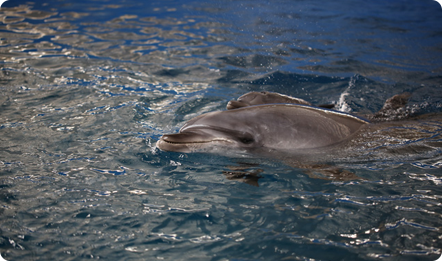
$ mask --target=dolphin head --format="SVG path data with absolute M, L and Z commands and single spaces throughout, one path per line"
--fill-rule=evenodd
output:
M 229 110 L 244 107 L 255 105 L 283 103 L 292 104 L 310 105 L 312 104 L 302 99 L 289 96 L 278 93 L 272 92 L 263 91 L 261 92 L 250 92 L 243 95 L 236 100 L 230 101 L 227 105 L 227 109 Z
M 292 150 L 314 149 L 332 145 L 340 142 L 346 139 L 354 133 L 368 121 L 346 114 L 308 106 L 281 104 L 271 104 L 246 107 L 233 110 L 213 112 L 201 115 L 189 121 L 180 129 L 179 133 L 162 135 L 156 146 L 162 150 L 182 152 L 233 150 L 242 150 L 247 152 L 259 149 Z
M 211 112 L 195 118 L 189 121 L 180 129 L 179 133 L 163 135 L 157 143 L 157 147 L 163 150 L 170 151 L 186 152 L 207 151 L 225 148 L 248 149 L 260 146 L 259 134 L 249 126 L 245 125 L 240 122 L 241 116 L 229 114 L 224 112 Z

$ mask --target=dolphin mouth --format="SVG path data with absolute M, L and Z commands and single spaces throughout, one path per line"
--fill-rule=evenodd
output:
M 215 142 L 228 144 L 234 142 L 225 138 L 218 137 L 214 137 L 203 133 L 191 132 L 187 132 L 185 133 L 180 133 L 163 135 L 157 143 L 156 145 L 159 149 L 167 151 L 190 152 L 200 150 L 211 146 L 204 146 Z
M 202 139 L 205 138 L 201 135 L 191 132 L 187 133 L 183 133 L 169 134 L 163 135 L 160 139 L 161 141 L 172 144 L 179 144 L 198 143 L 205 143 L 210 141 L 211 140 Z
M 180 139 L 183 136 L 185 136 L 179 133 L 177 134 L 172 134 L 164 135 L 159 139 L 163 142 L 170 144 L 178 144 L 176 145 L 183 144 L 194 144 L 203 143 L 201 144 L 219 141 L 232 143 L 233 142 L 229 140 L 224 138 L 216 138 L 204 140 L 181 140 L 177 139 L 177 137 L 178 135 Z

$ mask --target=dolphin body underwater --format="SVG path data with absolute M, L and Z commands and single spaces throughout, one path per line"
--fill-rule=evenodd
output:
M 190 120 L 175 134 L 164 134 L 156 144 L 156 148 L 166 151 L 183 152 L 213 152 L 230 156 L 252 155 L 267 159 L 276 159 L 290 166 L 303 169 L 310 177 L 338 181 L 361 179 L 353 173 L 335 166 L 339 159 L 357 161 L 361 159 L 364 161 L 376 159 L 397 158 L 399 154 L 408 157 L 415 155 L 421 157 L 421 153 L 438 151 L 442 144 L 438 139 L 442 126 L 442 117 L 440 113 L 423 115 L 409 119 L 412 113 L 405 109 L 410 93 L 399 94 L 387 99 L 381 110 L 364 118 L 329 109 L 335 106 L 327 105 L 312 106 L 308 101 L 272 92 L 250 92 L 228 103 L 226 111 L 219 111 L 203 114 Z M 257 186 L 261 170 L 243 171 L 249 168 L 247 164 L 239 167 L 230 166 L 224 173 L 228 179 L 233 179 Z M 407 146 L 396 146 L 402 142 Z
M 164 134 L 156 144 L 159 149 L 166 151 L 185 152 L 214 152 L 238 150 L 251 153 L 263 151 L 268 152 L 280 151 L 296 154 L 307 154 L 314 151 L 321 151 L 326 148 L 332 148 L 349 140 L 368 125 L 369 121 L 360 117 L 329 109 L 334 105 L 320 105 L 320 107 L 313 106 L 308 102 L 301 99 L 271 92 L 251 92 L 242 96 L 235 101 L 230 101 L 227 106 L 228 110 L 212 112 L 201 115 L 190 120 L 175 134 Z M 375 115 L 384 115 L 391 110 L 404 106 L 410 95 L 402 94 L 389 99 L 383 109 Z M 382 121 L 373 116 L 374 121 Z

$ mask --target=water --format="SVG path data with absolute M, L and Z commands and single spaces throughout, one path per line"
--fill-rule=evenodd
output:
M 206 112 L 224 109 L 227 102 L 249 91 L 265 90 L 275 91 L 305 99 L 315 104 L 335 103 L 340 110 L 363 114 L 376 112 L 389 96 L 407 91 L 413 94 L 408 108 L 413 114 L 441 113 L 442 51 L 442 10 L 436 1 L 245 1 L 70 1 L 32 2 L 9 0 L 0 8 L 0 89 L 0 253 L 7 260 L 305 260 L 436 260 L 442 253 L 442 202 L 441 143 L 442 123 L 440 118 L 427 118 L 367 134 L 358 145 L 359 153 L 328 163 L 349 177 L 327 176 L 317 169 L 295 166 L 273 159 L 225 157 L 211 154 L 185 154 L 157 151 L 153 145 L 162 134 L 176 132 L 188 119 Z

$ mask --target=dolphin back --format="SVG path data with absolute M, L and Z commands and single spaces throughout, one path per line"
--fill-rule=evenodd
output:
M 365 125 L 369 123 L 367 120 L 348 114 L 331 110 L 309 106 L 288 104 L 275 104 L 271 105 L 250 106 L 248 110 L 262 110 L 257 117 L 264 117 L 260 122 L 265 122 L 260 129 L 266 129 L 260 132 L 265 133 L 265 130 L 269 130 L 266 136 L 265 146 L 277 149 L 287 149 L 291 150 L 306 149 L 314 149 L 333 145 L 341 142 L 347 139 L 357 132 Z

